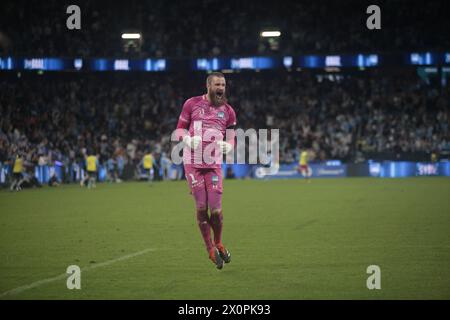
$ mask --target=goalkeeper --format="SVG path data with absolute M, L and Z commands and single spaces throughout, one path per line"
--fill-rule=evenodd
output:
M 195 201 L 197 221 L 210 259 L 218 269 L 222 269 L 223 265 L 231 261 L 230 252 L 223 246 L 222 239 L 223 216 L 222 209 L 222 178 L 221 165 L 223 154 L 230 152 L 234 145 L 234 128 L 236 124 L 236 116 L 234 110 L 227 102 L 225 93 L 226 83 L 223 74 L 216 72 L 209 74 L 206 82 L 207 94 L 190 98 L 185 102 L 176 128 L 185 132 L 181 135 L 189 153 L 184 155 L 184 165 L 186 178 Z M 215 161 L 208 161 L 199 150 L 211 149 L 211 146 L 214 150 L 211 154 Z M 222 139 L 214 140 L 208 138 L 210 131 L 218 132 Z M 215 239 L 211 240 L 211 228 Z M 227 141 L 223 141 L 223 136 L 227 136 Z M 208 216 L 208 208 L 210 213 Z

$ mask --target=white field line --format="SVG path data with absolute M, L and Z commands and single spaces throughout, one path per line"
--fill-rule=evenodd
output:
M 30 284 L 18 287 L 2 293 L 0 294 L 0 298 L 9 295 L 13 295 L 21 293 L 27 290 L 35 288 L 43 285 L 49 283 L 57 281 L 66 279 L 69 275 L 66 273 L 50 278 L 39 280 Z M 149 248 L 144 250 L 123 256 L 115 259 L 109 260 L 96 264 L 82 268 L 80 272 L 85 272 L 91 270 L 110 265 L 117 262 L 133 258 L 137 256 L 142 255 L 148 252 L 156 251 L 156 249 Z

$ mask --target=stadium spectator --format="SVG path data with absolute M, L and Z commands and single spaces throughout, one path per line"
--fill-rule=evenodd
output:
M 382 10 L 382 29 L 372 32 L 366 28 L 367 8 L 371 3 L 358 0 L 339 1 L 335 0 L 285 0 L 282 5 L 275 1 L 249 1 L 231 0 L 225 2 L 218 0 L 180 1 L 167 1 L 163 0 L 147 2 L 130 1 L 113 3 L 94 0 L 84 0 L 79 3 L 82 15 L 81 30 L 70 31 L 66 29 L 67 3 L 55 0 L 47 1 L 3 0 L 0 22 L 0 55 L 32 56 L 113 57 L 207 57 L 225 55 L 256 55 L 277 54 L 286 55 L 306 53 L 325 53 L 357 51 L 440 50 L 449 49 L 450 38 L 445 35 L 447 16 L 446 1 L 398 1 L 380 0 L 376 3 Z M 122 31 L 131 29 L 142 32 L 142 41 L 133 49 L 123 43 L 121 37 Z M 268 28 L 276 28 L 282 32 L 279 40 L 268 40 L 260 37 L 260 32 Z M 346 21 L 344 28 L 342 20 Z
M 280 163 L 298 161 L 298 151 L 305 145 L 311 145 L 317 160 L 338 159 L 345 161 L 362 161 L 380 153 L 389 153 L 400 159 L 407 154 L 422 154 L 421 160 L 427 161 L 432 151 L 447 157 L 450 151 L 449 124 L 449 85 L 424 81 L 411 70 L 396 70 L 390 74 L 376 69 L 358 74 L 330 74 L 303 72 L 270 71 L 257 73 L 227 74 L 230 91 L 229 101 L 240 115 L 238 126 L 243 129 L 280 128 Z M 82 74 L 72 75 L 56 73 L 41 76 L 29 74 L 18 79 L 11 74 L 0 77 L 0 152 L 8 158 L 22 150 L 44 170 L 46 164 L 67 159 L 70 181 L 80 178 L 80 169 L 85 169 L 84 158 L 87 149 L 99 150 L 99 161 L 102 166 L 108 165 L 111 180 L 119 181 L 127 165 L 137 166 L 136 155 L 151 147 L 155 155 L 155 180 L 167 174 L 167 160 L 160 155 L 171 153 L 170 135 L 176 124 L 177 116 L 184 99 L 203 87 L 202 74 L 149 74 L 145 75 L 111 74 Z

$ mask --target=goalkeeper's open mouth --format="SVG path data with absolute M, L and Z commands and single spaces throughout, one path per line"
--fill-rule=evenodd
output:
M 224 97 L 224 92 L 222 91 L 216 91 L 216 97 L 219 101 L 220 100 Z

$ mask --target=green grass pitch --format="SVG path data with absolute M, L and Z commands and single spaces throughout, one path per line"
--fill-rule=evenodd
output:
M 450 299 L 450 178 L 371 179 L 367 178 L 340 179 L 318 179 L 309 184 L 302 180 L 253 181 L 225 181 L 223 202 L 224 214 L 223 241 L 232 253 L 232 262 L 219 272 L 209 260 L 195 220 L 194 205 L 185 181 L 156 183 L 152 187 L 145 183 L 100 184 L 92 191 L 75 185 L 11 193 L 5 190 L 0 192 L 0 299 Z M 81 290 L 68 290 L 64 275 L 69 264 L 81 267 Z M 367 290 L 368 265 L 378 265 L 381 269 L 381 290 Z

